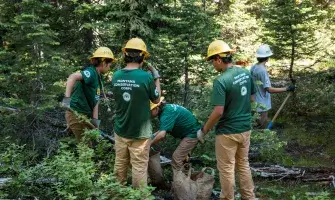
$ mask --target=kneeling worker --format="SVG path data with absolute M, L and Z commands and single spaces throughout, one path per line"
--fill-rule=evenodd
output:
M 162 96 L 158 104 L 151 103 L 150 106 L 151 112 L 151 116 L 154 118 L 158 116 L 160 122 L 160 126 L 159 130 L 155 134 L 151 145 L 154 145 L 165 138 L 167 132 L 175 138 L 180 138 L 181 140 L 178 147 L 174 152 L 172 156 L 172 163 L 171 163 L 173 170 L 179 170 L 183 166 L 183 162 L 187 156 L 196 146 L 198 142 L 197 136 L 197 132 L 201 127 L 201 125 L 190 111 L 183 107 L 179 105 L 173 104 L 167 104 L 163 102 L 164 98 Z

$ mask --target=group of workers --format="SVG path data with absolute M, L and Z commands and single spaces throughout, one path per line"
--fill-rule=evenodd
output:
M 127 65 L 113 74 L 111 88 L 116 105 L 114 129 L 115 145 L 115 159 L 114 172 L 119 182 L 126 184 L 128 166 L 132 167 L 132 185 L 135 189 L 147 186 L 147 175 L 150 147 L 163 139 L 167 133 L 181 140 L 172 157 L 172 170 L 178 170 L 182 168 L 185 157 L 200 143 L 204 142 L 206 134 L 215 126 L 216 139 L 215 146 L 217 165 L 220 176 L 221 191 L 220 199 L 234 199 L 234 188 L 235 182 L 234 173 L 236 168 L 239 176 L 242 199 L 255 199 L 254 186 L 249 165 L 248 154 L 250 144 L 251 124 L 251 102 L 255 100 L 266 105 L 266 109 L 260 111 L 261 115 L 260 125 L 264 127 L 267 119 L 267 111 L 271 108 L 270 93 L 288 91 L 294 91 L 295 87 L 291 85 L 287 88 L 272 88 L 265 65 L 272 53 L 267 45 L 260 46 L 256 54 L 258 63 L 251 68 L 251 73 L 246 69 L 233 65 L 233 51 L 228 44 L 220 40 L 213 41 L 208 48 L 207 59 L 220 74 L 214 81 L 211 102 L 213 106 L 213 110 L 205 124 L 200 124 L 192 113 L 187 109 L 179 105 L 166 103 L 161 95 L 160 80 L 159 72 L 153 66 L 149 66 L 150 73 L 141 69 L 144 62 L 149 56 L 146 45 L 141 38 L 131 38 L 122 49 L 124 61 Z M 66 90 L 62 105 L 67 108 L 65 120 L 79 142 L 85 129 L 90 129 L 86 122 L 82 121 L 75 112 L 82 114 L 91 119 L 91 124 L 99 129 L 98 109 L 99 101 L 104 90 L 101 76 L 109 71 L 112 63 L 117 60 L 110 49 L 106 47 L 99 47 L 90 59 L 90 65 L 80 72 L 72 74 L 67 78 Z M 159 130 L 153 134 L 151 118 L 159 117 Z M 257 81 L 261 81 L 261 84 L 253 84 Z

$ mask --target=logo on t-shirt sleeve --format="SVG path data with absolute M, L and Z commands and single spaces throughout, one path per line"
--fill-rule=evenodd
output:
M 90 73 L 90 72 L 86 70 L 82 72 L 84 73 L 84 75 L 88 78 L 89 78 L 91 74 Z
M 155 89 L 155 96 L 159 96 L 159 93 L 157 87 Z

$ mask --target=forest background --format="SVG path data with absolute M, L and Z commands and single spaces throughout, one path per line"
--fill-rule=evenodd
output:
M 88 132 L 87 137 L 98 140 L 98 145 L 94 150 L 81 143 L 76 149 L 73 144 L 73 136 L 67 135 L 63 110 L 58 106 L 65 92 L 65 82 L 69 74 L 79 70 L 87 63 L 89 57 L 98 46 L 108 46 L 118 58 L 122 57 L 121 48 L 131 37 L 141 37 L 146 43 L 151 56 L 149 62 L 160 71 L 163 93 L 168 102 L 179 104 L 190 109 L 201 122 L 205 122 L 211 110 L 209 100 L 213 79 L 218 75 L 210 64 L 204 60 L 208 46 L 213 39 L 222 39 L 235 49 L 234 62 L 242 67 L 249 68 L 256 60 L 254 55 L 258 46 L 263 43 L 269 44 L 274 53 L 268 68 L 274 87 L 283 87 L 291 84 L 291 78 L 296 79 L 297 90 L 289 100 L 276 122 L 273 131 L 252 130 L 251 163 L 277 164 L 289 167 L 305 167 L 327 170 L 335 174 L 335 149 L 334 145 L 335 111 L 335 6 L 333 0 L 59 0 L 0 0 L 0 124 L 0 177 L 13 178 L 6 184 L 1 184 L 0 198 L 41 199 L 123 199 L 163 198 L 168 192 L 160 191 L 156 197 L 151 196 L 151 186 L 142 192 L 118 185 L 111 174 L 114 158 L 113 145 L 96 137 L 94 131 Z M 334 184 L 308 183 L 283 179 L 268 180 L 254 175 L 257 196 L 261 199 L 334 199 Z M 216 168 L 214 148 L 214 134 L 210 134 L 205 144 L 199 146 L 191 156 L 201 159 L 204 165 Z M 112 135 L 114 101 L 110 100 L 101 102 L 100 113 L 103 131 Z M 169 136 L 160 147 L 168 157 L 179 142 Z M 272 117 L 286 96 L 285 94 L 276 94 L 271 96 L 273 101 Z M 120 61 L 114 65 L 110 73 L 104 77 L 107 92 L 112 74 L 125 65 Z M 171 179 L 171 171 L 166 167 L 165 176 Z M 215 189 L 221 188 L 216 180 Z M 112 112 L 106 111 L 109 106 Z

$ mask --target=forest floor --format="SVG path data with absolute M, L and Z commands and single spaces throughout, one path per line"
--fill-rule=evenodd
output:
M 303 172 L 305 178 L 310 178 L 314 180 L 306 182 L 303 178 L 285 177 L 264 178 L 254 173 L 253 177 L 255 185 L 256 197 L 263 200 L 280 200 L 284 199 L 319 200 L 335 199 L 335 183 L 330 181 L 322 181 L 323 178 L 328 178 L 335 175 L 335 144 L 335 138 L 329 130 L 324 128 L 334 123 L 334 119 L 325 119 L 303 118 L 292 120 L 283 116 L 278 118 L 274 128 L 281 140 L 287 141 L 287 145 L 280 159 L 282 161 L 275 163 L 262 163 L 262 165 L 269 166 L 277 165 L 285 167 L 285 169 L 297 169 L 310 171 L 307 173 Z M 172 199 L 170 191 L 157 190 L 154 193 L 157 199 Z M 220 187 L 217 173 L 214 189 L 216 195 L 212 194 L 212 199 L 218 199 Z M 165 167 L 165 177 L 169 180 L 171 180 L 170 170 Z M 255 162 L 251 160 L 250 162 L 251 166 L 259 165 L 259 162 Z M 238 182 L 237 184 L 236 199 L 240 199 L 238 192 Z M 217 166 L 212 166 L 215 170 Z

